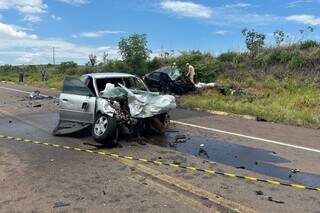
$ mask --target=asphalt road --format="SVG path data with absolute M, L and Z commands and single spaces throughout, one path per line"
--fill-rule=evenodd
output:
M 204 174 L 198 171 L 188 171 L 170 166 L 158 166 L 125 159 L 115 159 L 90 153 L 56 148 L 37 144 L 20 142 L 10 139 L 0 139 L 0 212 L 213 212 L 217 211 L 226 212 L 238 211 L 245 212 L 320 212 L 320 191 L 312 191 L 219 175 Z M 58 120 L 57 103 L 53 100 L 32 101 L 27 98 L 29 92 L 36 88 L 31 87 L 0 83 L 0 134 L 52 143 L 62 146 L 77 147 L 87 150 L 111 153 L 183 165 L 189 165 L 199 168 L 209 168 L 217 171 L 290 183 L 296 183 L 320 188 L 319 143 L 320 130 L 316 130 L 222 116 L 218 116 L 181 109 L 174 110 L 171 115 L 174 122 L 164 137 L 146 135 L 146 145 L 138 144 L 134 138 L 124 138 L 120 141 L 121 147 L 110 148 L 102 147 L 95 143 L 87 133 L 74 137 L 53 137 L 51 133 Z M 182 143 L 175 143 L 176 135 L 185 135 L 187 140 Z M 58 92 L 42 90 L 43 94 L 57 96 Z

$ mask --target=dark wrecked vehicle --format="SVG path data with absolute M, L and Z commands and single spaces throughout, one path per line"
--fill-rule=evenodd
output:
M 102 142 L 111 141 L 107 139 L 113 139 L 117 138 L 119 133 L 134 134 L 139 135 L 142 131 L 151 130 L 162 134 L 169 123 L 169 110 L 176 108 L 175 97 L 170 95 L 159 95 L 159 93 L 150 92 L 148 88 L 141 79 L 131 74 L 119 73 L 95 73 L 83 75 L 80 79 L 70 77 L 66 77 L 64 82 L 63 91 L 60 96 L 60 118 L 59 123 L 55 130 L 53 131 L 54 135 L 60 135 L 69 134 L 86 128 L 92 125 L 92 134 L 95 140 Z
M 191 82 L 189 78 L 184 76 L 179 69 L 171 67 L 172 66 L 166 66 L 152 72 L 148 74 L 144 77 L 144 80 L 147 86 L 153 91 L 157 91 L 166 93 L 169 92 L 174 93 L 178 95 L 181 95 L 191 91 L 194 91 L 196 89 L 194 84 Z

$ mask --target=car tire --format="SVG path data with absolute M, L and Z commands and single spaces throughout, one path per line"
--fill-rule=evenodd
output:
M 111 143 L 110 140 L 114 135 L 116 131 L 116 129 L 117 123 L 116 118 L 114 118 L 104 114 L 99 114 L 101 115 L 98 115 L 94 123 L 92 128 L 92 132 L 93 138 L 97 141 L 101 143 Z

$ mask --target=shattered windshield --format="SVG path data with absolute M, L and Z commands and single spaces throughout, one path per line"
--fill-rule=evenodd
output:
M 143 81 L 138 78 L 134 77 L 118 77 L 116 78 L 110 78 L 96 79 L 96 83 L 99 93 L 101 92 L 104 93 L 104 96 L 113 96 L 119 93 L 123 93 L 123 91 L 121 91 L 121 85 L 129 89 L 133 92 L 136 93 L 149 91 Z M 114 88 L 112 90 L 112 94 L 114 95 L 110 95 L 108 91 L 112 88 L 110 87 Z M 118 91 L 115 94 L 114 91 Z
M 126 78 L 122 79 L 124 80 L 124 86 L 129 89 L 133 91 L 133 92 L 138 91 L 148 91 L 148 90 L 146 86 L 142 80 L 138 78 L 132 77 L 130 78 Z
M 181 74 L 179 70 L 180 69 L 175 69 L 171 71 L 168 73 L 168 74 L 170 78 L 174 81 L 175 80 L 181 76 Z

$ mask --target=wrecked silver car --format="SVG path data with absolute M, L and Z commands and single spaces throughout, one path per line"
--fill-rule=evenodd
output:
M 151 130 L 162 134 L 169 123 L 169 117 L 168 112 L 176 107 L 175 97 L 170 95 L 159 95 L 159 93 L 150 92 L 142 80 L 134 75 L 121 73 L 95 73 L 83 75 L 80 79 L 70 77 L 66 77 L 64 82 L 63 91 L 60 96 L 60 118 L 59 123 L 54 131 L 54 135 L 60 135 L 72 133 L 83 129 L 92 126 L 92 134 L 95 140 L 102 142 L 107 142 L 118 137 L 119 133 L 136 134 L 139 136 L 142 131 Z

